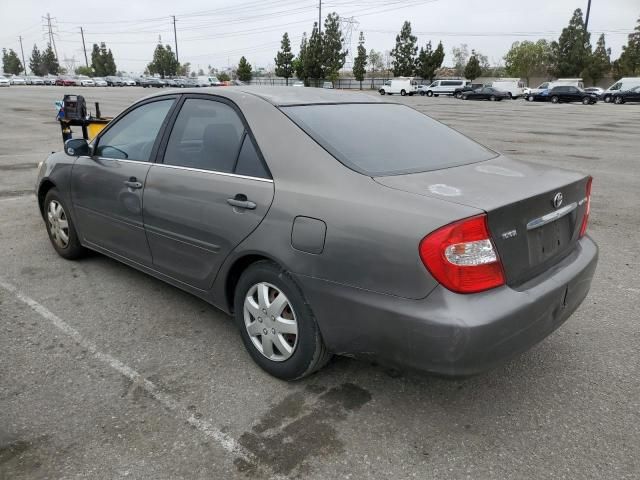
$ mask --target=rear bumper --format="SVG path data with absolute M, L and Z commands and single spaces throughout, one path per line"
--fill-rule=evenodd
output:
M 413 300 L 375 293 L 300 275 L 296 276 L 314 312 L 328 348 L 335 353 L 375 358 L 382 363 L 419 369 L 447 375 L 468 375 L 484 371 L 509 358 L 527 350 L 553 332 L 577 309 L 588 293 L 598 260 L 598 247 L 589 237 L 581 239 L 571 254 L 549 270 L 516 290 L 506 286 L 477 294 L 467 295 L 456 294 L 439 285 L 425 299 Z

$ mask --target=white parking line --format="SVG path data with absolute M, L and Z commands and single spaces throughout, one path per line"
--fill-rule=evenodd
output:
M 0 287 L 14 295 L 19 300 L 25 304 L 89 352 L 97 359 L 104 363 L 129 379 L 136 385 L 138 385 L 163 406 L 174 413 L 177 418 L 186 422 L 208 437 L 216 442 L 226 451 L 242 458 L 247 462 L 251 462 L 253 456 L 246 451 L 236 440 L 221 431 L 207 421 L 197 418 L 178 402 L 163 392 L 152 382 L 144 378 L 141 374 L 112 356 L 98 350 L 97 346 L 91 341 L 86 339 L 75 329 L 41 304 L 23 293 L 13 285 L 0 278 Z

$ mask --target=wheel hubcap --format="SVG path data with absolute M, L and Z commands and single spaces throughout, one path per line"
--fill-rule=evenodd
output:
M 47 218 L 51 235 L 52 238 L 55 244 L 61 248 L 66 248 L 69 243 L 69 228 L 67 216 L 61 204 L 56 200 L 52 200 L 49 204 L 47 210 Z
M 256 349 L 267 358 L 273 361 L 283 361 L 289 359 L 296 349 L 298 336 L 298 327 L 295 313 L 288 299 L 282 291 L 268 283 L 262 282 L 250 287 L 245 298 L 243 312 L 245 326 L 252 342 Z

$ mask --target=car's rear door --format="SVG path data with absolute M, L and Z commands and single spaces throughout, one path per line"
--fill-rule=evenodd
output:
M 153 259 L 154 269 L 188 285 L 203 290 L 210 287 L 223 261 L 231 251 L 259 225 L 270 207 L 274 193 L 274 186 L 268 170 L 243 117 L 235 105 L 222 98 L 206 95 L 187 95 L 180 106 L 171 130 L 166 132 L 157 162 L 151 166 L 145 185 L 143 210 L 146 233 Z
M 93 156 L 79 157 L 74 164 L 72 171 L 71 191 L 77 226 L 83 241 L 86 245 L 107 251 L 146 266 L 151 266 L 151 257 L 144 230 L 142 214 L 142 189 L 153 158 L 160 142 L 161 134 L 167 123 L 169 114 L 177 99 L 176 95 L 153 98 L 132 108 L 109 125 L 93 143 Z

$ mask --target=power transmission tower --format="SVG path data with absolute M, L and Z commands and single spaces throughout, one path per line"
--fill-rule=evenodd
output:
M 86 49 L 85 40 L 84 38 L 83 27 L 80 27 L 80 31 L 82 39 L 83 49 L 85 59 L 85 63 L 87 68 L 89 67 L 87 54 Z
M 346 45 L 348 52 L 344 68 L 350 68 L 353 64 L 353 52 L 354 50 L 352 44 L 353 35 L 353 31 L 358 29 L 359 25 L 359 21 L 357 21 L 354 16 L 347 18 L 340 18 L 340 27 L 342 35 L 344 39 L 344 45 Z
M 52 21 L 55 22 L 55 18 L 52 18 L 49 13 L 44 17 L 42 17 L 43 21 L 46 21 L 46 25 L 42 26 L 47 30 L 46 34 L 49 40 L 49 44 L 53 47 L 56 59 L 57 60 L 59 59 L 55 42 L 55 35 L 54 31 L 55 25 L 52 24 Z
M 27 73 L 27 66 L 25 60 L 23 46 L 22 40 L 22 36 L 19 36 L 20 45 L 21 49 L 23 65 L 25 76 Z
M 178 45 L 177 40 L 176 23 L 176 19 L 175 15 L 172 15 L 173 21 L 174 36 L 175 46 L 176 60 L 179 64 Z

